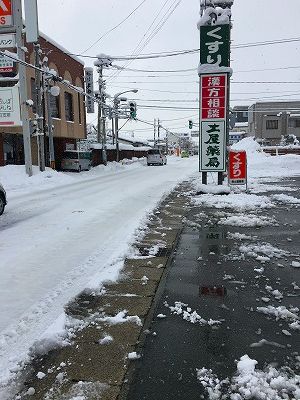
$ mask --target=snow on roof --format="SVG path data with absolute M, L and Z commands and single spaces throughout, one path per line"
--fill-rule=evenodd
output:
M 235 125 L 235 127 L 248 127 L 249 123 L 247 122 L 236 122 Z
M 126 150 L 143 151 L 147 151 L 152 148 L 149 146 L 134 147 L 134 146 L 127 144 L 119 143 L 119 149 L 122 150 Z M 90 145 L 90 149 L 97 149 L 101 150 L 102 148 L 102 144 L 98 143 L 91 143 Z M 106 146 L 107 150 L 114 150 L 116 149 L 116 145 L 108 144 Z
M 56 47 L 67 55 L 72 58 L 76 61 L 82 65 L 84 65 L 84 62 L 77 57 L 78 56 L 73 55 L 66 49 L 62 46 L 56 42 L 51 38 L 45 34 L 43 32 L 39 31 L 39 35 L 47 41 Z

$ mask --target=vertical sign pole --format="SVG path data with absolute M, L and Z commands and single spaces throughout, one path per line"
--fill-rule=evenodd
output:
M 26 68 L 26 67 L 19 62 L 19 78 L 20 92 L 21 114 L 22 120 L 23 138 L 24 148 L 25 164 L 26 172 L 28 176 L 32 176 L 32 162 L 31 147 L 30 126 L 30 122 L 28 112 L 28 107 L 26 101 L 28 100 L 27 95 Z M 25 60 L 23 47 L 22 28 L 23 30 L 22 11 L 22 7 L 21 0 L 14 0 L 13 5 L 13 9 L 14 21 L 16 28 L 16 36 L 17 50 L 18 58 L 23 61 Z

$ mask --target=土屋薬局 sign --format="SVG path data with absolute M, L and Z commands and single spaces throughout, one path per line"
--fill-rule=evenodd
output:
M 207 75 L 205 74 L 200 76 L 200 138 L 199 142 L 200 168 L 200 172 L 222 172 L 226 171 L 226 137 L 227 91 L 227 74 L 213 74 Z
M 17 85 L 12 87 L 6 87 L 0 88 L 0 126 L 20 126 L 22 125 L 21 121 L 20 110 L 19 89 Z
M 8 27 L 13 25 L 12 8 L 12 1 L 10 0 L 0 0 L 0 30 L 2 26 L 3 27 Z
M 241 151 L 235 150 L 230 150 L 229 155 L 229 184 L 234 185 L 246 185 L 247 183 L 247 158 L 246 151 L 242 150 Z

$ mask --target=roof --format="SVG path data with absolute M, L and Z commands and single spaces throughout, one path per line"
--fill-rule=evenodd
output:
M 39 31 L 39 35 L 48 42 L 52 44 L 52 45 L 56 47 L 67 55 L 72 58 L 76 61 L 82 65 L 85 65 L 83 61 L 76 56 L 71 54 L 69 51 L 62 46 L 56 42 L 51 38 L 45 34 L 43 32 Z

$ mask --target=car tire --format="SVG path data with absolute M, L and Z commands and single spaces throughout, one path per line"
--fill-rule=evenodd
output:
M 4 196 L 0 196 L 0 215 L 2 215 L 4 211 L 5 207 L 5 201 L 3 197 Z

